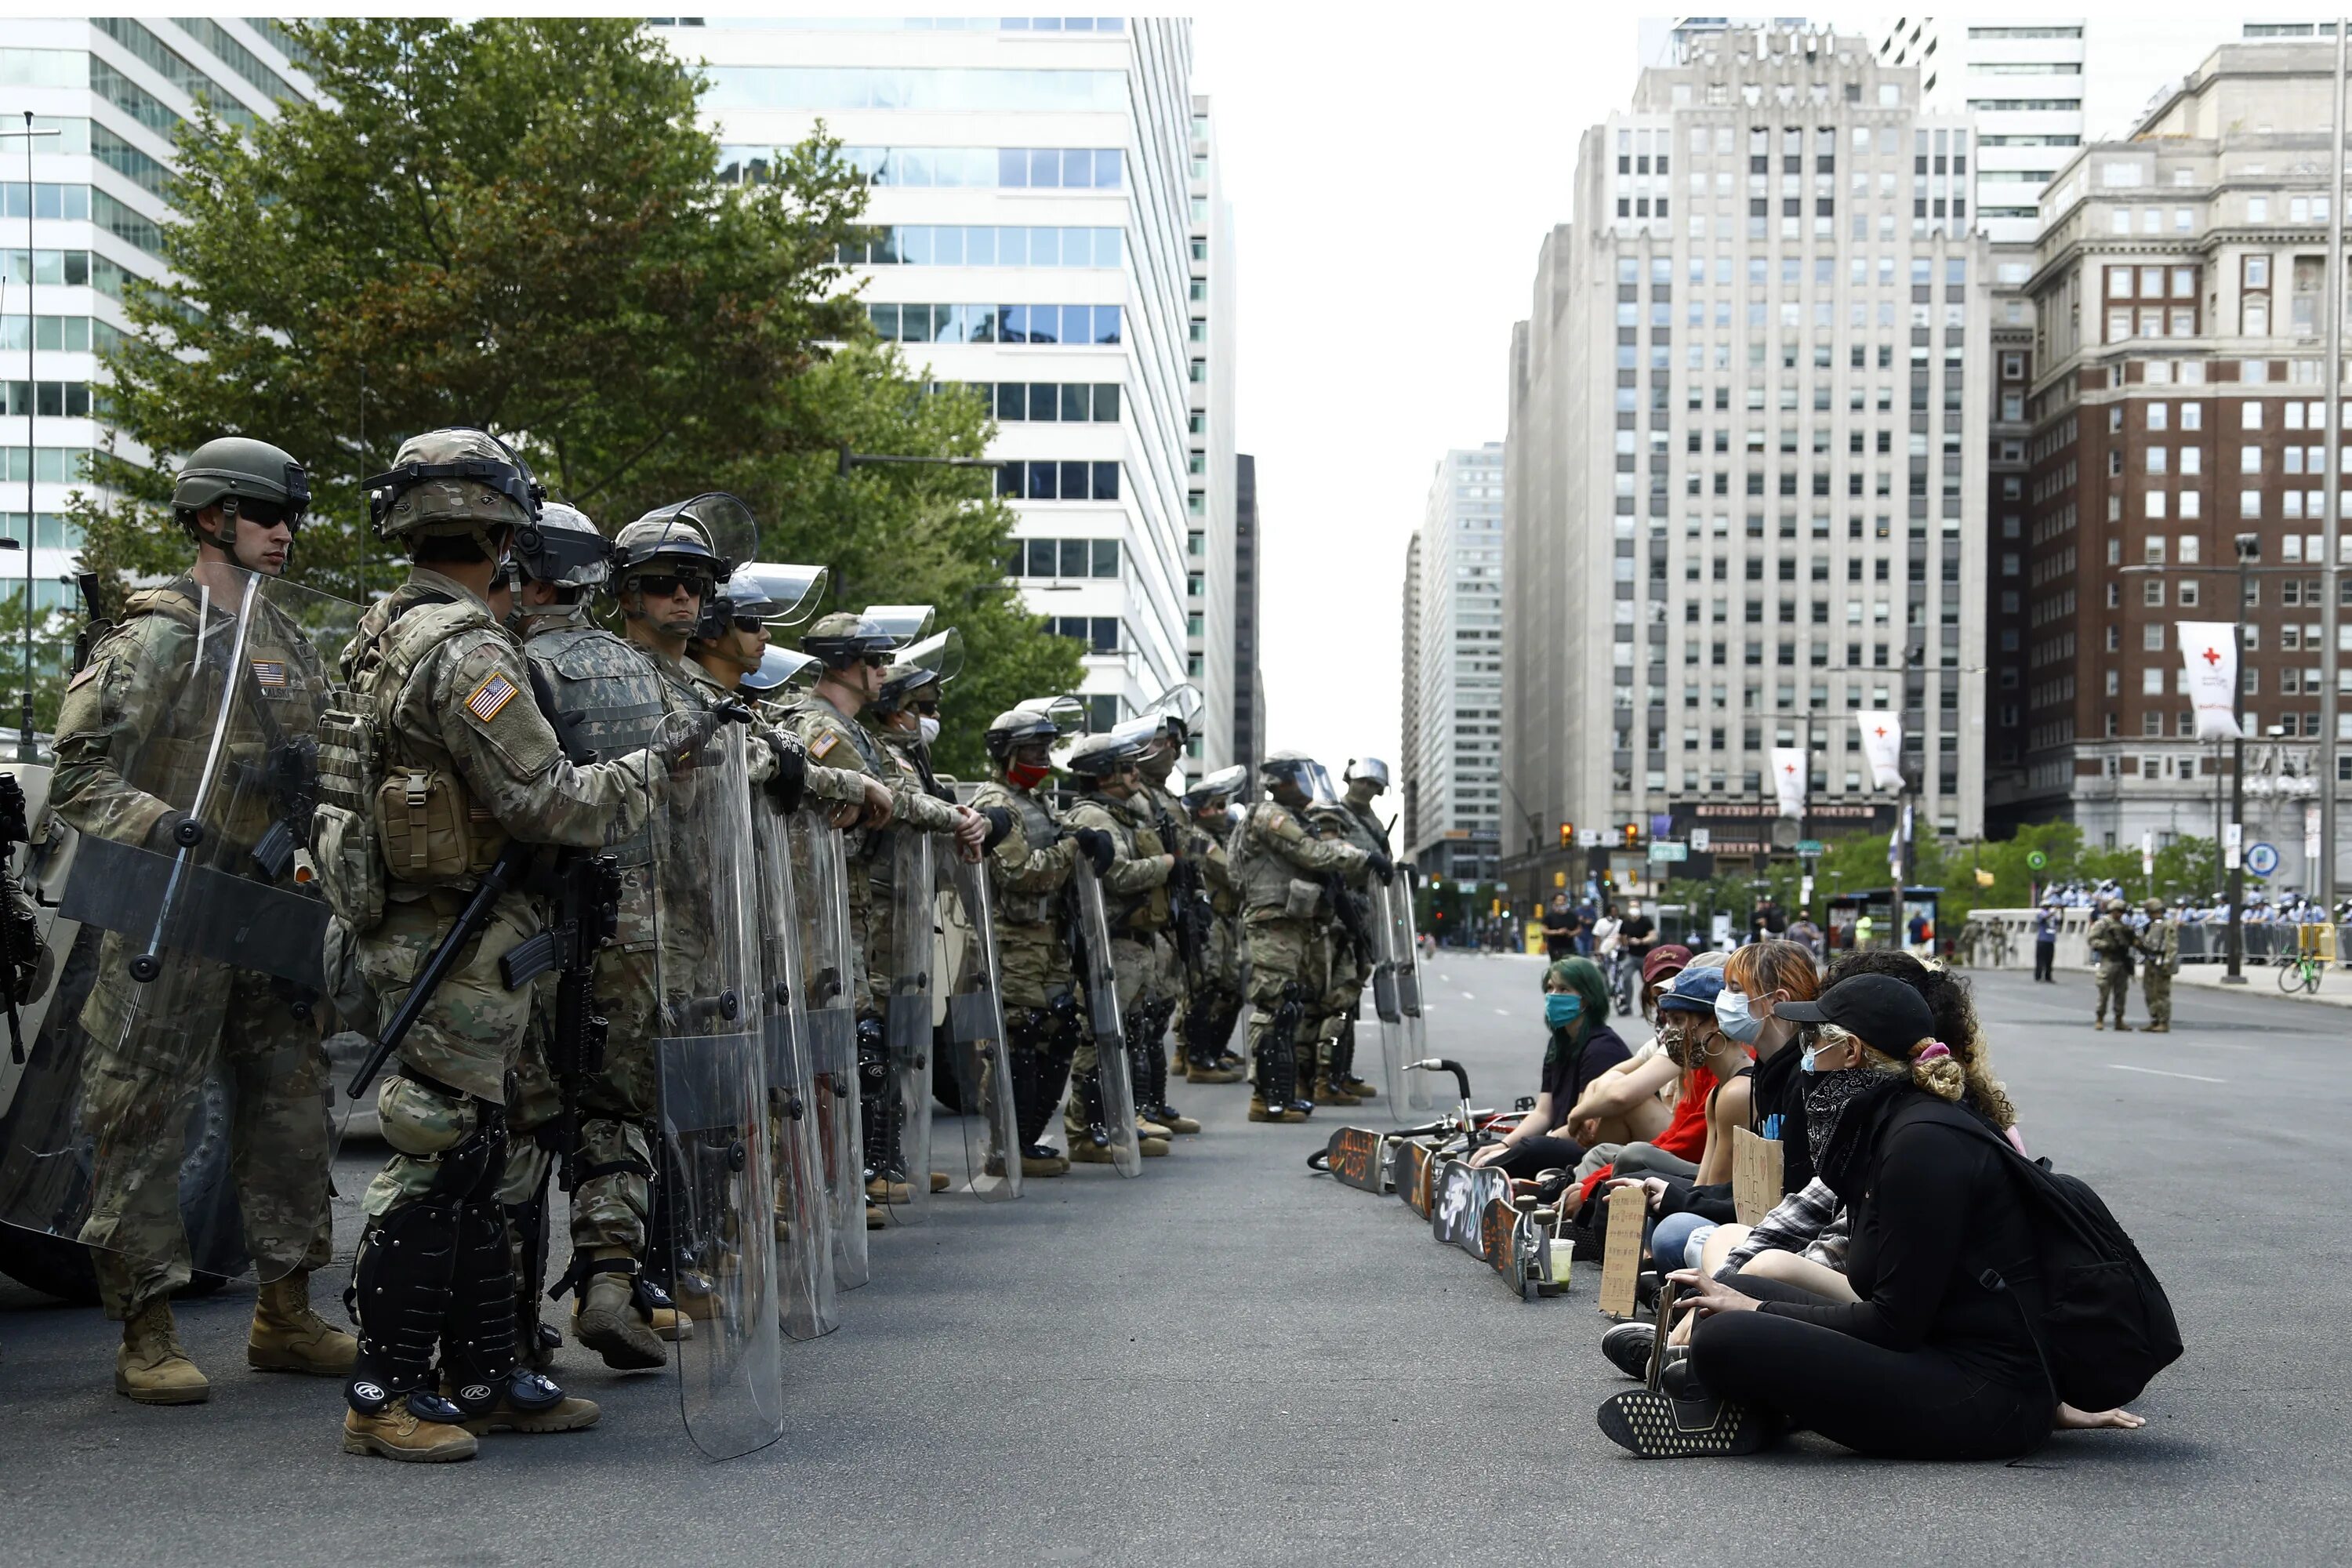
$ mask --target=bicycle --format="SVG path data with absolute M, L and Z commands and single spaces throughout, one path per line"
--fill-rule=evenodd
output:
M 2320 986 L 2325 966 L 2319 958 L 2313 954 L 2298 951 L 2282 953 L 2275 962 L 2281 991 L 2291 994 L 2299 988 L 2306 994 L 2315 994 Z

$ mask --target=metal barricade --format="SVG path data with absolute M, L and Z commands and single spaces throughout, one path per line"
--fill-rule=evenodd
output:
M 2221 942 L 2211 940 L 2212 928 L 2205 923 L 2181 923 L 2179 931 L 2180 961 L 2184 963 L 2201 963 L 2216 960 L 2221 956 Z

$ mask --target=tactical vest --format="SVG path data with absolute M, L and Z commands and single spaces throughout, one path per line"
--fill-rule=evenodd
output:
M 1258 801 L 1235 834 L 1235 846 L 1232 857 L 1245 913 L 1286 919 L 1314 919 L 1323 902 L 1320 883 L 1301 877 L 1286 858 L 1267 843 L 1272 826 L 1285 820 L 1297 823 L 1297 814 L 1270 798 Z
M 1032 854 L 1040 852 L 1061 837 L 1061 829 L 1043 802 L 1028 792 L 1014 789 L 1007 784 L 992 780 L 980 786 L 972 801 L 973 806 L 1002 805 L 1012 814 Z M 997 920 L 1029 925 L 1053 925 L 1058 918 L 1060 899 L 1056 892 L 1034 893 L 1017 892 L 992 883 L 992 910 Z
M 1171 897 L 1165 882 L 1141 894 L 1118 895 L 1104 888 L 1108 925 L 1113 933 L 1139 936 L 1167 929 L 1171 923 Z M 1121 858 L 1150 860 L 1168 852 L 1155 828 L 1142 825 L 1150 819 L 1147 809 L 1101 794 L 1082 796 L 1081 805 L 1097 805 L 1116 826 L 1112 836 L 1120 842 Z
M 419 667 L 452 638 L 477 631 L 500 631 L 486 606 L 427 591 L 399 607 L 386 623 L 370 616 L 343 658 L 354 695 L 371 719 L 382 774 L 373 801 L 376 835 L 384 867 L 393 881 L 415 888 L 468 885 L 494 863 L 509 837 L 492 814 L 475 801 L 454 767 L 402 755 L 394 721 L 399 702 Z
M 661 677 L 647 658 L 625 640 L 593 625 L 561 625 L 531 636 L 523 651 L 551 687 L 556 710 L 555 728 L 568 755 L 576 760 L 591 751 L 597 761 L 611 761 L 653 744 L 667 710 Z M 622 867 L 644 866 L 652 859 L 652 827 L 650 819 L 629 838 L 608 848 Z

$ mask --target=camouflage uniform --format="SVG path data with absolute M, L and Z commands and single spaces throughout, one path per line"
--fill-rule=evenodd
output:
M 1318 927 L 1329 902 L 1320 878 L 1330 872 L 1353 873 L 1368 864 L 1364 852 L 1349 844 L 1315 837 L 1296 811 L 1267 795 L 1254 806 L 1238 831 L 1240 842 L 1234 858 L 1242 889 L 1250 963 L 1251 1050 L 1258 1065 L 1258 1099 L 1287 1089 L 1293 1095 L 1313 1082 L 1321 999 L 1328 986 L 1327 950 Z M 1291 1030 L 1297 1075 L 1295 1084 L 1283 1085 L 1279 1068 L 1267 1060 L 1268 1036 L 1288 1002 L 1295 1018 Z M 1279 1116 L 1283 1108 L 1268 1100 L 1264 1109 Z
M 1129 1056 L 1138 1071 L 1133 1089 L 1139 1110 L 1163 1098 L 1152 1092 L 1149 1055 L 1158 1055 L 1157 1029 L 1163 1029 L 1173 997 L 1172 945 L 1168 930 L 1170 913 L 1169 867 L 1160 858 L 1166 852 L 1147 805 L 1091 791 L 1081 795 L 1065 818 L 1072 832 L 1090 828 L 1105 833 L 1112 841 L 1115 861 L 1101 879 L 1118 999 Z M 1073 1073 L 1084 1080 L 1098 1064 L 1089 1042 L 1082 1042 L 1074 1058 Z M 1075 1139 L 1087 1135 L 1082 1109 L 1074 1099 L 1066 1116 L 1066 1128 Z
M 2171 1009 L 2170 995 L 2172 978 L 2179 966 L 2179 925 L 2160 908 L 2151 910 L 2149 922 L 2139 934 L 2137 947 L 2143 961 L 2142 987 L 2148 1016 L 2147 1028 L 2153 1032 L 2169 1032 Z
M 1329 963 L 1328 980 L 1321 1000 L 1318 1038 L 1326 1087 L 1339 1104 L 1360 1099 L 1372 1087 L 1355 1078 L 1352 1071 L 1355 1033 L 1361 994 L 1377 952 L 1361 963 L 1347 928 L 1334 910 L 1324 927 Z M 1349 844 L 1367 853 L 1367 866 L 1344 877 L 1368 930 L 1378 918 L 1368 857 L 1388 852 L 1387 835 L 1369 807 L 1343 802 L 1309 807 L 1307 823 L 1323 837 Z
M 1241 927 L 1241 888 L 1224 841 L 1233 830 L 1221 813 L 1213 826 L 1203 826 L 1199 816 L 1191 819 L 1204 848 L 1199 857 L 1213 918 L 1207 924 L 1208 938 L 1197 975 L 1190 976 L 1177 1028 L 1185 1056 L 1186 1075 L 1216 1074 L 1215 1081 L 1233 1081 L 1236 1076 L 1223 1066 L 1223 1055 L 1244 1001 L 1244 936 Z
M 79 1019 L 89 1038 L 82 1064 L 82 1124 L 93 1141 L 90 1207 L 79 1238 L 89 1246 L 107 1316 L 125 1321 L 189 1281 L 192 1256 L 181 1216 L 179 1178 L 186 1110 L 210 1074 L 225 1066 L 234 1089 L 230 1166 L 243 1222 L 243 1241 L 267 1279 L 321 1266 L 331 1258 L 327 1062 L 316 1006 L 264 975 L 175 955 L 167 1006 L 129 975 L 126 938 L 110 931 L 100 942 L 96 979 Z M 61 817 L 84 834 L 139 846 L 194 796 L 220 710 L 225 659 L 195 668 L 200 615 L 212 649 L 227 647 L 235 616 L 200 609 L 195 581 L 186 577 L 131 598 L 122 620 L 70 682 L 58 715 L 52 803 Z M 255 769 L 290 737 L 314 737 L 328 672 L 299 628 L 257 593 L 240 677 L 250 699 L 229 703 L 222 769 Z M 266 793 L 216 784 L 204 822 L 215 844 L 252 846 L 271 824 Z M 122 1130 L 146 1124 L 155 1135 L 130 1136 Z
M 2087 934 L 2087 945 L 2097 964 L 2097 987 L 2094 1023 L 2102 1026 L 2111 1007 L 2116 1029 L 2128 1029 L 2125 1017 L 2132 970 L 2130 955 L 2136 944 L 2135 936 L 2122 915 L 2110 912 L 2093 923 Z
M 1092 1055 L 1092 1045 L 1077 1016 L 1074 962 L 1064 935 L 1067 893 L 1078 853 L 1076 845 L 1042 796 L 1012 785 L 1000 767 L 993 769 L 971 803 L 976 809 L 1003 808 L 1011 818 L 1011 828 L 987 854 L 997 954 L 1021 1144 L 1024 1150 L 1037 1145 L 1069 1079 L 1076 1051 Z

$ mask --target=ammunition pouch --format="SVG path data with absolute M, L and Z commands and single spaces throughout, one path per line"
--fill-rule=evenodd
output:
M 442 886 L 480 876 L 495 863 L 510 837 L 491 816 L 475 804 L 460 780 L 439 769 L 394 768 L 375 791 L 375 817 L 385 868 L 392 880 L 415 886 Z

